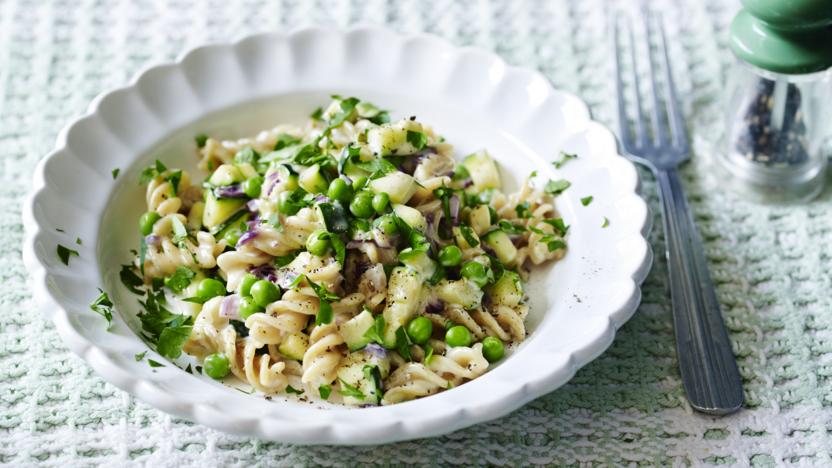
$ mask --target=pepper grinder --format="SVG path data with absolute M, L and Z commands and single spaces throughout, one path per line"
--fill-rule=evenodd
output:
M 729 79 L 726 97 L 726 126 L 718 159 L 734 183 L 730 185 L 749 198 L 766 202 L 792 202 L 809 200 L 821 192 L 824 182 L 829 150 L 827 146 L 832 135 L 832 70 L 832 0 L 742 0 L 743 8 L 735 17 L 731 25 L 730 44 L 736 60 Z

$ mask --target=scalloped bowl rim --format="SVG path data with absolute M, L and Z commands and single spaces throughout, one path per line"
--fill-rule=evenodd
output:
M 174 61 L 146 67 L 127 85 L 98 95 L 90 104 L 87 112 L 69 122 L 58 135 L 55 149 L 40 162 L 34 173 L 32 191 L 24 202 L 23 217 L 25 232 L 23 251 L 24 262 L 33 279 L 33 294 L 44 313 L 54 321 L 58 332 L 70 349 L 84 359 L 104 379 L 159 409 L 221 430 L 294 443 L 364 444 L 395 441 L 439 435 L 504 415 L 530 401 L 563 385 L 582 367 L 609 347 L 617 329 L 633 315 L 640 301 L 640 287 L 652 264 L 652 252 L 646 238 L 650 228 L 649 209 L 638 194 L 638 175 L 632 163 L 619 155 L 612 132 L 591 120 L 587 106 L 573 95 L 554 89 L 546 78 L 538 72 L 508 65 L 503 59 L 493 53 L 470 47 L 457 47 L 444 39 L 429 34 L 401 35 L 384 28 L 372 26 L 359 26 L 334 32 L 315 27 L 298 29 L 285 34 L 270 32 L 247 35 L 232 42 L 218 42 L 195 47 L 183 53 Z M 136 92 L 143 79 L 154 71 L 171 67 L 183 69 L 192 56 L 225 48 L 237 49 L 243 44 L 270 41 L 286 45 L 309 37 L 334 35 L 345 38 L 363 34 L 375 38 L 394 38 L 401 43 L 423 44 L 451 55 L 457 61 L 480 59 L 503 70 L 503 77 L 520 76 L 528 87 L 545 83 L 544 93 L 567 101 L 579 119 L 585 119 L 583 131 L 591 131 L 608 146 L 611 141 L 613 154 L 609 155 L 608 163 L 616 165 L 616 175 L 628 188 L 627 201 L 637 209 L 631 233 L 640 254 L 633 262 L 628 280 L 634 286 L 621 305 L 598 318 L 597 333 L 574 345 L 568 354 L 545 353 L 537 358 L 555 359 L 557 363 L 548 362 L 539 375 L 527 375 L 522 382 L 495 381 L 487 394 L 480 394 L 478 399 L 462 399 L 471 392 L 459 392 L 470 384 L 426 398 L 398 405 L 344 412 L 329 412 L 328 416 L 307 420 L 285 417 L 276 410 L 267 415 L 227 414 L 220 410 L 235 402 L 242 404 L 247 396 L 223 395 L 223 400 L 195 399 L 167 388 L 164 381 L 185 382 L 189 375 L 171 367 L 160 369 L 161 380 L 148 379 L 126 368 L 129 364 L 117 360 L 113 351 L 103 348 L 80 333 L 74 325 L 75 311 L 69 312 L 65 300 L 49 287 L 50 273 L 56 268 L 44 261 L 36 246 L 38 237 L 51 228 L 40 224 L 36 213 L 38 198 L 47 188 L 45 169 L 48 163 L 67 149 L 69 133 L 84 121 L 97 115 L 111 95 Z M 215 112 L 231 106 L 225 104 L 209 111 Z M 529 357 L 528 365 L 542 364 Z M 510 359 L 503 368 L 517 365 Z M 133 164 L 141 155 L 133 155 Z

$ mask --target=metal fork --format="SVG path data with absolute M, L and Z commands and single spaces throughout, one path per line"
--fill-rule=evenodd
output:
M 650 133 L 645 122 L 636 69 L 636 56 L 632 28 L 626 23 L 629 35 L 633 85 L 635 89 L 635 123 L 632 134 L 626 109 L 619 42 L 619 18 L 615 18 L 613 35 L 618 99 L 619 134 L 625 151 L 631 159 L 647 166 L 654 172 L 658 185 L 663 215 L 677 353 L 684 389 L 693 408 L 706 414 L 723 415 L 737 411 L 743 404 L 742 384 L 708 268 L 702 245 L 677 170 L 680 164 L 689 159 L 689 145 L 685 130 L 685 125 L 673 81 L 667 49 L 665 33 L 661 20 L 658 16 L 655 20 L 659 29 L 658 64 L 653 52 L 649 53 L 652 111 L 650 117 Z M 644 19 L 647 33 L 648 49 L 655 34 L 652 15 L 646 12 Z M 662 68 L 665 85 L 662 94 L 657 76 Z

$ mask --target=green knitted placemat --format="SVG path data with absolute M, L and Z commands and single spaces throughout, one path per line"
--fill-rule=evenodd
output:
M 355 23 L 385 24 L 404 32 L 429 31 L 462 45 L 475 45 L 498 52 L 511 63 L 541 69 L 557 86 L 584 97 L 598 119 L 610 126 L 614 117 L 611 53 L 606 27 L 607 14 L 616 6 L 635 10 L 637 2 L 591 0 L 513 1 L 286 0 L 274 2 L 263 0 L 0 0 L 0 464 L 66 466 L 106 465 L 201 466 L 412 464 L 578 465 L 637 464 L 709 465 L 832 465 L 832 300 L 829 268 L 832 246 L 832 189 L 810 204 L 793 207 L 765 207 L 746 203 L 724 190 L 727 181 L 716 180 L 703 162 L 721 116 L 718 99 L 731 58 L 726 46 L 726 27 L 738 5 L 722 0 L 655 1 L 654 7 L 663 11 L 669 33 L 676 76 L 698 152 L 683 172 L 746 387 L 747 410 L 719 419 L 693 414 L 685 401 L 676 365 L 660 220 L 657 215 L 652 240 L 657 261 L 644 287 L 643 304 L 606 353 L 578 373 L 569 384 L 502 419 L 438 438 L 374 447 L 296 447 L 224 434 L 160 413 L 101 380 L 64 347 L 54 329 L 33 307 L 21 258 L 21 206 L 37 161 L 51 149 L 58 130 L 72 117 L 83 112 L 94 94 L 125 83 L 140 69 L 208 40 L 225 40 L 256 30 L 284 30 L 307 24 L 342 26 Z M 644 193 L 658 214 L 653 182 L 644 170 Z

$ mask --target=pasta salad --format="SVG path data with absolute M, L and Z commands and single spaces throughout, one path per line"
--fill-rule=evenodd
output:
M 304 126 L 280 125 L 250 138 L 223 141 L 202 135 L 196 138 L 200 168 L 209 176 L 200 183 L 186 172 L 157 161 L 142 172 L 148 211 L 138 220 L 142 238 L 134 263 L 123 266 L 122 279 L 131 291 L 142 296 L 141 334 L 161 355 L 175 360 L 184 352 L 202 363 L 196 370 L 218 380 L 235 377 L 265 395 L 294 393 L 307 400 L 320 399 L 352 406 L 386 405 L 431 395 L 475 379 L 504 357 L 507 347 L 525 340 L 528 307 L 523 285 L 531 267 L 564 256 L 567 227 L 553 206 L 553 198 L 569 185 L 564 181 L 537 183 L 533 173 L 515 193 L 503 193 L 498 166 L 484 149 L 455 161 L 451 145 L 414 117 L 392 122 L 388 113 L 365 101 L 335 96 L 328 107 L 316 110 Z

